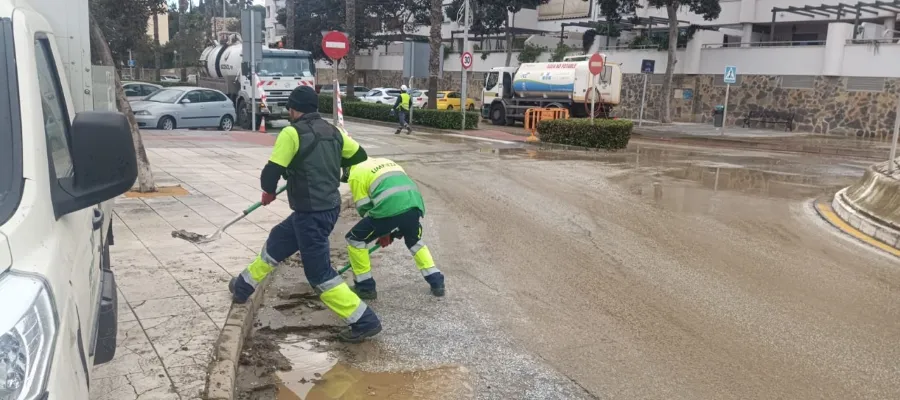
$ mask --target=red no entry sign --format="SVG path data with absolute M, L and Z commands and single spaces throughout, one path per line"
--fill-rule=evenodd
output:
M 469 52 L 464 52 L 461 56 L 461 64 L 464 69 L 470 69 L 473 63 L 473 57 L 471 53 Z
M 321 46 L 325 55 L 326 55 L 333 60 L 337 60 L 343 58 L 349 52 L 350 44 L 345 33 L 337 31 L 331 31 L 324 35 Z
M 603 72 L 604 62 L 603 58 L 599 53 L 594 53 L 589 59 L 589 70 L 591 74 L 595 75 L 599 75 Z

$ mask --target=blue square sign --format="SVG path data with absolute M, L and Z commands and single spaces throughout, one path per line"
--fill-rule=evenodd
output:
M 735 66 L 726 66 L 725 68 L 724 79 L 724 83 L 729 84 L 735 84 L 737 79 L 737 70 Z
M 129 59 L 128 62 L 128 66 L 130 67 L 134 67 L 135 65 L 135 60 L 131 59 Z

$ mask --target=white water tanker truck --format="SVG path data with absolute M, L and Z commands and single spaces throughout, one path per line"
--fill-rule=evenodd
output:
M 262 61 L 256 65 L 256 77 L 252 77 L 250 65 L 242 60 L 250 59 L 250 54 L 244 55 L 240 35 L 233 33 L 220 35 L 219 42 L 206 48 L 201 55 L 201 75 L 198 79 L 198 86 L 222 91 L 235 102 L 238 124 L 248 130 L 251 125 L 251 116 L 252 98 L 256 97 L 256 127 L 263 117 L 268 121 L 288 118 L 286 106 L 287 100 L 292 90 L 301 85 L 315 88 L 315 65 L 310 52 L 302 50 L 278 49 L 262 48 Z M 257 87 L 255 93 L 250 89 Z
M 516 121 L 523 121 L 527 110 L 531 108 L 567 108 L 573 117 L 590 117 L 591 107 L 591 77 L 586 56 L 567 57 L 563 62 L 524 63 L 518 67 L 502 67 L 492 68 L 487 77 L 482 92 L 482 117 L 490 120 L 495 125 L 511 125 Z M 611 115 L 612 108 L 620 102 L 622 83 L 622 72 L 619 64 L 605 63 L 603 73 L 594 77 L 594 88 L 596 92 L 594 112 L 594 117 L 607 117 Z

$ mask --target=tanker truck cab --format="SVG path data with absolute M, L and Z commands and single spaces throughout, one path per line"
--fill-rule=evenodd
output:
M 82 33 L 87 36 L 88 0 L 0 0 L 0 97 L 0 306 L 0 399 L 88 399 L 92 365 L 109 361 L 115 353 L 117 324 L 117 290 L 109 258 L 112 233 L 110 200 L 129 189 L 137 177 L 137 167 L 129 126 L 125 116 L 116 112 L 77 112 L 84 107 L 85 86 L 76 92 L 69 85 L 71 80 L 83 86 L 84 76 L 91 77 L 89 39 L 72 29 L 76 25 L 85 28 Z M 55 12 L 56 22 L 68 17 L 72 25 L 47 22 Z
M 586 59 L 568 59 L 561 62 L 533 63 L 526 63 L 516 67 L 497 67 L 492 69 L 486 77 L 482 95 L 482 117 L 488 119 L 495 125 L 511 125 L 518 121 L 523 121 L 527 110 L 533 108 L 556 108 L 567 109 L 572 117 L 587 117 L 593 112 L 596 117 L 610 117 L 614 106 L 620 103 L 622 79 L 621 65 L 607 62 L 602 73 L 592 77 Z M 594 109 L 590 107 L 594 98 Z
M 265 115 L 267 119 L 288 119 L 287 100 L 292 90 L 299 86 L 306 86 L 315 87 L 315 66 L 311 53 L 303 50 L 269 49 L 263 48 L 262 59 L 256 66 L 256 75 L 259 79 L 258 84 L 265 94 L 264 104 L 259 104 L 258 114 Z M 250 81 L 248 79 L 243 90 L 249 91 Z

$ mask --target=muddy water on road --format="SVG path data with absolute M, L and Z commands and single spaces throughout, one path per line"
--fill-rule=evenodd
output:
M 461 156 L 459 162 L 411 162 L 405 167 L 422 187 L 430 210 L 425 233 L 448 280 L 448 291 L 463 298 L 446 306 L 460 309 L 473 304 L 479 318 L 448 310 L 425 310 L 477 323 L 510 339 L 514 348 L 527 350 L 594 396 L 602 398 L 715 399 L 736 398 L 900 398 L 900 286 L 898 263 L 833 234 L 810 212 L 807 201 L 855 181 L 866 162 L 727 151 L 705 152 L 644 147 L 612 154 L 507 150 L 478 151 L 477 156 Z M 480 378 L 475 392 L 492 399 L 514 380 L 495 361 L 478 359 L 472 351 L 460 351 Z M 435 322 L 396 303 L 381 303 L 378 310 L 392 319 L 413 319 L 402 327 Z M 469 345 L 486 352 L 495 342 L 481 335 L 469 343 L 438 345 L 440 354 Z M 374 273 L 405 282 L 412 291 L 417 282 L 392 273 L 387 265 Z M 406 343 L 391 332 L 380 339 L 387 347 Z M 445 337 L 455 341 L 455 325 L 444 323 Z

